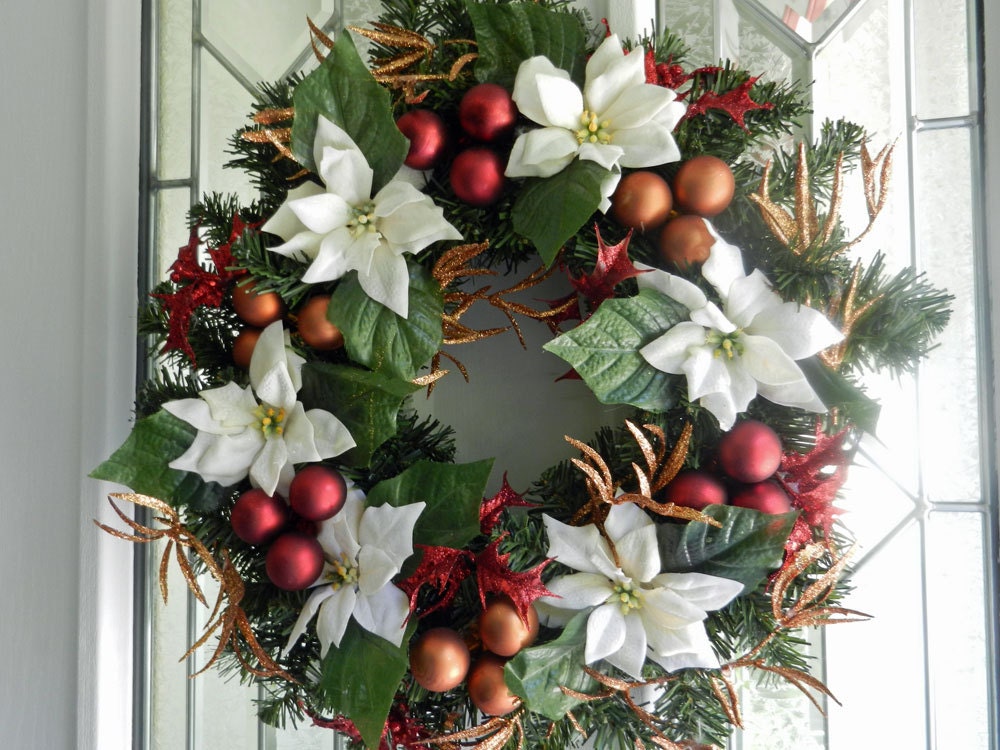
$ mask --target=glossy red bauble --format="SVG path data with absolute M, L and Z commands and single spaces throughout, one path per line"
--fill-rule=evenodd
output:
M 450 171 L 450 184 L 457 197 L 464 202 L 473 206 L 484 207 L 495 203 L 502 195 L 505 182 L 504 171 L 505 167 L 503 159 L 495 152 L 488 148 L 477 147 L 465 150 L 455 158 Z
M 470 661 L 470 652 L 465 642 L 459 634 L 450 628 L 438 627 L 427 631 L 414 641 L 409 650 L 410 670 L 416 682 L 425 689 L 434 692 L 441 692 L 453 689 L 464 681 L 469 669 Z
M 778 468 L 782 457 L 782 448 L 779 436 L 767 424 L 754 420 L 746 420 L 737 424 L 721 438 L 718 451 L 720 466 L 727 475 L 741 482 L 750 483 L 760 482 L 771 477 Z
M 704 263 L 708 258 L 715 240 L 701 217 L 689 215 L 680 215 L 665 224 L 659 234 L 658 248 L 660 256 L 663 260 L 683 268 L 696 263 Z
M 687 212 L 706 217 L 712 217 L 722 212 L 731 203 L 735 190 L 735 180 L 732 171 L 724 161 L 711 155 L 699 155 L 682 164 L 673 180 L 674 197 L 678 206 Z
M 488 715 L 499 716 L 509 713 L 519 704 L 519 699 L 509 691 L 504 680 L 504 670 L 505 660 L 495 655 L 487 653 L 478 658 L 469 671 L 467 687 L 470 700 L 479 710 Z
M 731 500 L 733 506 L 748 508 L 770 514 L 788 513 L 792 508 L 790 499 L 785 491 L 774 480 L 769 480 L 744 486 L 734 494 Z
M 431 169 L 441 158 L 447 149 L 448 143 L 447 127 L 441 117 L 427 109 L 413 109 L 401 116 L 396 123 L 397 127 L 410 141 L 409 150 L 404 162 L 409 167 L 420 170 Z
M 282 533 L 273 543 L 266 554 L 265 567 L 268 577 L 274 585 L 282 589 L 292 591 L 303 590 L 315 582 L 321 574 L 324 564 L 323 550 L 316 538 L 296 531 Z
M 254 349 L 261 333 L 261 329 L 255 328 L 244 328 L 238 335 L 233 343 L 232 354 L 233 363 L 242 368 L 248 369 Z
M 232 508 L 230 519 L 234 533 L 245 542 L 252 545 L 265 544 L 278 535 L 288 522 L 288 505 L 280 498 L 267 495 L 263 490 L 255 488 L 242 493 Z
M 654 230 L 665 222 L 671 210 L 673 202 L 669 184 L 656 173 L 648 171 L 637 171 L 628 174 L 621 179 L 611 199 L 613 216 L 620 223 L 627 227 L 645 232 Z
M 507 598 L 498 598 L 488 603 L 479 618 L 480 639 L 484 647 L 497 655 L 508 657 L 514 655 L 535 641 L 539 629 L 538 615 L 533 606 L 528 607 L 527 624 L 522 620 L 514 604 Z
M 274 292 L 265 292 L 257 295 L 254 282 L 250 281 L 233 287 L 232 295 L 233 306 L 238 316 L 245 322 L 252 326 L 262 328 L 282 318 L 285 312 L 285 305 L 280 296 Z
M 332 517 L 343 507 L 347 493 L 347 486 L 344 477 L 335 470 L 319 464 L 312 464 L 297 472 L 291 482 L 289 490 L 289 502 L 293 510 L 300 516 L 310 521 L 318 522 Z
M 315 349 L 327 351 L 339 348 L 344 345 L 344 338 L 340 329 L 327 319 L 327 315 L 330 299 L 330 295 L 321 295 L 310 298 L 302 307 L 297 314 L 297 327 L 299 335 L 306 344 Z
M 486 142 L 494 142 L 510 134 L 516 121 L 518 112 L 510 93 L 500 85 L 492 83 L 483 83 L 472 87 L 466 92 L 459 105 L 459 121 L 464 131 L 475 139 Z
M 690 469 L 681 472 L 668 484 L 664 491 L 664 500 L 680 506 L 691 508 L 699 511 L 710 505 L 725 504 L 727 497 L 726 490 L 722 482 L 715 476 L 705 471 Z

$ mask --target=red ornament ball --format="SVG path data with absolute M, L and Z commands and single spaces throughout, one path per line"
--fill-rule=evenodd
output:
M 284 533 L 275 539 L 267 553 L 265 563 L 265 569 L 268 577 L 275 586 L 288 591 L 303 590 L 315 582 L 323 570 L 324 560 L 322 547 L 314 537 L 295 531 Z
M 254 349 L 261 333 L 261 329 L 255 328 L 243 328 L 234 341 L 231 355 L 234 363 L 241 368 L 248 369 Z
M 453 689 L 464 681 L 469 669 L 470 661 L 470 651 L 460 635 L 450 628 L 439 627 L 429 630 L 415 640 L 410 648 L 409 654 L 410 670 L 416 682 L 422 687 L 432 692 L 441 692 Z
M 337 471 L 320 464 L 312 464 L 297 472 L 290 483 L 289 494 L 289 503 L 296 513 L 307 520 L 317 522 L 333 517 L 344 505 L 347 493 L 347 484 L 343 476 Z
M 517 119 L 518 111 L 510 93 L 500 85 L 492 83 L 484 83 L 474 86 L 465 93 L 459 105 L 459 121 L 464 131 L 473 138 L 485 142 L 494 142 L 510 134 Z
M 267 495 L 263 490 L 254 488 L 241 494 L 232 508 L 230 519 L 234 533 L 245 542 L 255 546 L 267 543 L 281 532 L 288 520 L 288 509 L 286 503 L 280 498 Z
M 519 699 L 508 690 L 504 680 L 504 668 L 505 660 L 495 655 L 486 653 L 473 664 L 468 674 L 467 687 L 470 699 L 479 710 L 488 715 L 499 716 L 509 713 L 519 704 Z
M 720 465 L 727 475 L 741 482 L 752 483 L 760 482 L 772 476 L 779 467 L 782 456 L 782 448 L 780 439 L 773 429 L 761 422 L 754 420 L 746 420 L 737 424 L 721 438 L 718 451 Z
M 282 318 L 285 312 L 285 305 L 280 296 L 274 292 L 256 293 L 254 281 L 233 286 L 232 299 L 234 308 L 238 316 L 245 322 L 252 326 L 262 328 Z
M 340 348 L 344 343 L 344 336 L 338 327 L 328 320 L 327 315 L 330 299 L 330 295 L 320 295 L 310 298 L 300 309 L 297 316 L 297 327 L 299 335 L 306 344 L 315 349 L 328 351 Z
M 690 215 L 680 215 L 665 224 L 660 232 L 658 244 L 660 258 L 682 268 L 697 263 L 704 263 L 708 258 L 715 240 L 701 217 Z
M 612 213 L 616 220 L 625 226 L 645 232 L 656 229 L 666 221 L 674 201 L 668 183 L 656 173 L 648 171 L 637 171 L 630 173 L 621 179 L 611 199 L 612 205 Z
M 680 506 L 691 508 L 699 511 L 710 505 L 724 504 L 727 497 L 726 489 L 723 484 L 716 476 L 701 470 L 690 469 L 681 472 L 665 487 L 665 500 Z
M 498 201 L 503 192 L 505 181 L 504 173 L 505 165 L 500 156 L 489 148 L 477 147 L 465 150 L 455 158 L 450 171 L 450 184 L 457 197 L 465 203 L 479 207 L 489 206 Z
M 479 617 L 480 640 L 485 648 L 498 655 L 508 657 L 514 655 L 524 648 L 533 643 L 538 634 L 539 624 L 537 613 L 532 605 L 528 609 L 527 624 L 522 620 L 514 604 L 507 598 L 497 598 L 489 603 Z
M 428 109 L 413 109 L 402 115 L 396 122 L 397 127 L 410 141 L 408 154 L 404 160 L 405 164 L 413 169 L 424 170 L 434 167 L 446 151 L 448 143 L 447 127 L 441 117 Z
M 769 514 L 779 514 L 789 512 L 792 508 L 790 499 L 785 491 L 773 479 L 761 482 L 747 485 L 736 492 L 732 498 L 731 505 L 739 507 L 748 508 Z
M 724 161 L 711 155 L 699 155 L 682 164 L 673 181 L 674 197 L 679 207 L 688 212 L 707 217 L 712 217 L 722 212 L 731 203 L 735 190 L 735 180 L 732 171 Z

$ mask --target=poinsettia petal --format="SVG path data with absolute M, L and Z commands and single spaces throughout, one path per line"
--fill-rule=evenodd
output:
M 730 284 L 725 306 L 727 317 L 739 327 L 748 328 L 756 316 L 763 311 L 781 306 L 781 299 L 772 289 L 770 284 L 759 270 L 754 270 L 750 275 L 734 279 Z
M 288 639 L 282 651 L 282 656 L 286 656 L 307 628 L 308 624 L 320 609 L 321 605 L 335 593 L 334 589 L 328 585 L 323 587 L 314 589 L 304 604 L 296 621 L 292 628 Z
M 635 267 L 645 272 L 636 277 L 639 290 L 652 289 L 684 305 L 690 310 L 696 310 L 705 306 L 708 302 L 706 295 L 698 286 L 680 277 L 644 264 L 640 262 L 634 262 Z
M 364 494 L 350 482 L 345 502 L 340 511 L 333 518 L 322 521 L 317 538 L 326 555 L 336 558 L 346 557 L 349 561 L 356 562 L 361 547 L 358 541 L 358 537 L 361 519 L 365 511 Z
M 827 408 L 804 376 L 799 381 L 787 383 L 778 386 L 763 384 L 758 384 L 758 391 L 759 395 L 776 404 L 794 407 L 818 413 L 825 413 Z
M 647 84 L 643 82 L 625 89 L 604 108 L 598 110 L 603 120 L 609 121 L 614 135 L 614 141 L 618 143 L 619 134 L 625 130 L 642 128 L 648 125 L 658 124 L 657 118 L 660 112 L 671 103 L 672 97 L 670 91 L 660 86 Z
M 782 386 L 795 383 L 803 379 L 802 370 L 784 351 L 779 345 L 769 338 L 761 336 L 744 335 L 738 339 L 744 351 L 740 359 L 741 366 L 760 384 L 772 386 Z
M 671 130 L 655 122 L 648 122 L 638 127 L 623 128 L 614 132 L 613 143 L 622 149 L 621 166 L 625 168 L 643 168 L 678 161 L 680 157 L 680 152 Z
M 355 620 L 365 629 L 381 637 L 396 646 L 400 646 L 405 631 L 404 624 L 409 612 L 409 600 L 404 592 L 390 583 L 370 596 L 359 596 L 354 609 Z
M 654 586 L 668 589 L 683 597 L 685 601 L 707 612 L 721 609 L 742 593 L 745 587 L 742 583 L 728 578 L 695 572 L 689 573 L 663 573 L 655 577 L 651 582 Z
M 584 97 L 587 108 L 603 119 L 606 112 L 616 100 L 623 95 L 630 96 L 633 90 L 645 84 L 644 53 L 639 47 L 626 55 L 622 52 L 621 44 L 616 34 L 605 39 L 588 61 L 586 72 L 586 83 L 584 89 Z M 612 129 L 617 124 L 612 121 Z
M 241 387 L 231 382 L 223 386 L 202 391 L 199 396 L 208 406 L 214 426 L 191 423 L 195 426 L 210 432 L 225 433 L 235 433 L 255 421 L 254 409 L 258 406 L 249 387 Z
M 655 525 L 651 524 L 633 530 L 616 540 L 615 545 L 622 571 L 636 582 L 645 582 L 654 577 L 660 571 L 660 559 Z
M 724 240 L 708 220 L 703 219 L 706 227 L 714 240 L 709 256 L 702 267 L 702 274 L 722 296 L 723 300 L 727 299 L 732 282 L 745 276 L 741 251 Z
M 607 544 L 594 525 L 578 527 L 565 524 L 543 513 L 543 520 L 549 541 L 548 556 L 571 568 L 582 572 L 599 573 L 610 579 L 620 577 L 620 571 L 613 561 Z
M 588 618 L 585 651 L 585 664 L 591 664 L 621 649 L 627 634 L 625 618 L 617 604 L 605 604 L 595 608 Z
M 684 363 L 683 370 L 687 377 L 689 400 L 694 401 L 706 394 L 730 390 L 731 386 L 730 369 L 727 365 L 727 360 L 722 357 L 716 357 L 714 351 L 706 347 L 692 349 L 688 358 Z
M 319 253 L 301 279 L 307 283 L 318 283 L 337 280 L 349 271 L 361 267 L 367 268 L 371 261 L 371 251 L 380 244 L 377 234 L 373 232 L 364 232 L 356 237 L 348 228 L 344 227 L 335 230 L 323 238 Z
M 346 426 L 331 413 L 321 409 L 312 409 L 305 412 L 305 418 L 311 423 L 314 443 L 317 454 L 322 458 L 329 458 L 338 456 L 356 446 L 356 442 Z
M 254 348 L 249 369 L 250 379 L 258 398 L 264 403 L 278 408 L 289 409 L 296 401 L 296 387 L 288 367 L 285 333 L 281 321 L 275 321 L 266 327 L 261 333 Z
M 283 468 L 289 463 L 287 446 L 282 438 L 272 435 L 265 440 L 263 447 L 254 459 L 249 471 L 251 484 L 261 489 L 268 495 L 274 495 L 279 484 Z
M 613 592 L 613 588 L 609 579 L 605 575 L 597 573 L 577 573 L 555 578 L 545 585 L 556 596 L 550 597 L 545 597 L 541 600 L 550 606 L 555 608 L 576 611 L 600 605 L 606 602 Z
M 380 243 L 374 250 L 370 267 L 367 272 L 359 270 L 358 279 L 362 288 L 369 297 L 382 304 L 404 319 L 408 316 L 409 286 L 409 275 L 405 259 L 396 253 L 384 243 Z
M 640 349 L 641 356 L 650 364 L 661 371 L 673 374 L 682 374 L 684 370 L 684 364 L 691 355 L 690 352 L 704 346 L 706 337 L 706 331 L 702 326 L 688 321 L 680 323 L 669 329 L 662 335 Z
M 612 506 L 609 510 L 604 526 L 606 532 L 616 546 L 619 540 L 634 530 L 655 526 L 653 520 L 638 506 L 632 503 L 622 503 Z
M 174 469 L 196 473 L 206 482 L 216 482 L 223 486 L 232 486 L 246 477 L 253 457 L 247 450 L 243 450 L 238 443 L 234 443 L 231 436 L 221 436 L 199 431 L 192 443 L 182 455 L 169 462 L 168 466 Z M 254 440 L 253 432 L 246 435 L 240 440 Z M 258 440 L 263 441 L 262 434 Z M 204 458 L 209 453 L 208 460 Z
M 358 540 L 363 545 L 381 549 L 395 568 L 395 572 L 399 571 L 403 564 L 413 553 L 412 542 L 414 525 L 427 505 L 423 501 L 396 507 L 387 504 L 380 506 L 368 508 L 361 520 Z
M 323 235 L 305 230 L 290 237 L 288 241 L 282 244 L 268 248 L 269 251 L 288 257 L 310 260 L 316 258 L 319 253 L 323 239 Z
M 356 207 L 370 199 L 373 179 L 373 172 L 365 157 L 351 137 L 344 130 L 321 114 L 318 118 L 316 134 L 314 140 L 314 158 L 321 176 L 329 191 L 338 194 L 348 203 Z
M 794 360 L 806 358 L 840 342 L 844 335 L 820 312 L 807 306 L 789 302 L 785 302 L 769 307 L 758 312 L 747 327 L 748 332 L 757 335 L 765 336 L 774 341 Z
M 543 126 L 549 126 L 554 125 L 547 118 L 543 104 L 543 95 L 538 84 L 542 77 L 549 79 L 554 77 L 569 80 L 570 76 L 568 72 L 558 68 L 545 56 L 535 56 L 523 61 L 520 65 L 517 72 L 512 93 L 512 98 L 521 114 L 536 123 Z M 577 115 L 583 110 L 581 105 L 577 110 Z
M 722 430 L 727 431 L 732 428 L 739 413 L 744 410 L 737 407 L 732 395 L 726 391 L 717 393 L 707 394 L 700 399 L 698 403 L 716 417 Z
M 204 395 L 210 391 L 224 391 L 218 395 L 222 398 L 230 398 L 237 403 L 241 400 L 243 389 L 233 383 L 229 383 L 217 389 L 207 389 L 199 394 L 199 398 L 181 399 L 163 403 L 163 410 L 184 421 L 201 431 L 217 434 L 224 434 L 230 432 L 237 432 L 241 429 L 235 425 L 228 426 L 220 425 L 213 416 L 209 401 L 204 399 Z M 256 408 L 256 402 L 250 409 Z
M 303 405 L 297 401 L 286 414 L 283 431 L 281 436 L 286 446 L 288 454 L 288 462 L 292 464 L 310 463 L 317 462 L 329 456 L 323 456 L 317 449 L 313 425 L 307 417 Z
M 398 189 L 388 190 L 395 183 L 391 183 L 378 195 L 375 214 L 379 217 L 378 229 L 385 241 L 397 254 L 418 252 L 435 242 L 443 240 L 457 240 L 462 238 L 461 233 L 452 225 L 444 219 L 443 210 L 434 204 L 428 196 L 419 193 L 407 185 L 403 185 Z M 389 191 L 384 201 L 381 196 Z
M 288 203 L 288 206 L 307 230 L 321 235 L 325 235 L 337 227 L 346 225 L 353 218 L 353 209 L 340 196 L 327 192 L 299 199 Z
M 320 657 L 325 657 L 331 645 L 339 647 L 351 616 L 355 609 L 358 598 L 354 588 L 350 586 L 340 586 L 327 597 L 320 607 L 315 628 L 321 645 Z
M 699 623 L 695 623 L 671 631 L 672 641 L 672 647 L 668 653 L 660 654 L 650 649 L 649 657 L 669 672 L 691 668 L 717 669 L 720 665 L 703 625 Z
M 577 85 L 567 78 L 558 75 L 540 74 L 537 79 L 536 84 L 544 119 L 537 122 L 545 126 L 561 128 L 574 132 L 581 127 L 581 118 L 584 108 L 584 97 Z
M 634 613 L 624 616 L 626 631 L 625 638 L 620 648 L 615 652 L 606 656 L 604 660 L 636 679 L 642 679 L 642 670 L 647 654 L 647 635 L 643 623 L 638 615 Z
M 359 572 L 358 591 L 363 596 L 373 595 L 390 582 L 399 569 L 385 552 L 372 545 L 363 545 L 358 556 L 358 568 Z
M 706 328 L 712 329 L 727 334 L 734 332 L 738 326 L 733 323 L 714 303 L 708 302 L 703 307 L 696 309 L 692 309 L 690 317 L 692 321 Z
M 563 170 L 576 156 L 579 146 L 575 138 L 570 132 L 560 128 L 540 128 L 521 134 L 514 143 L 505 171 L 506 177 L 550 177 Z
M 607 144 L 584 142 L 579 148 L 577 154 L 578 158 L 582 160 L 592 161 L 606 169 L 611 170 L 620 169 L 621 165 L 620 163 L 624 153 L 623 149 L 616 144 Z
M 287 194 L 285 202 L 281 205 L 262 227 L 262 231 L 277 235 L 287 241 L 305 229 L 301 222 L 289 206 L 294 201 L 324 193 L 324 188 L 312 182 L 305 182 L 300 186 L 291 190 Z

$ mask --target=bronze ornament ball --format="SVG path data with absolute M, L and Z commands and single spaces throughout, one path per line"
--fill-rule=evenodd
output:
M 465 642 L 455 630 L 445 627 L 438 627 L 427 631 L 416 639 L 409 648 L 410 671 L 418 685 L 431 692 L 444 692 L 455 688 L 465 680 L 470 664 L 470 652 Z
M 253 352 L 261 333 L 261 329 L 249 327 L 241 330 L 234 341 L 231 354 L 234 364 L 248 370 Z
M 468 694 L 473 704 L 486 715 L 501 716 L 509 713 L 519 705 L 519 699 L 509 691 L 504 680 L 504 659 L 493 654 L 487 653 L 479 657 L 469 671 L 467 683 Z
M 234 285 L 232 292 L 233 306 L 238 316 L 245 322 L 252 326 L 262 328 L 282 318 L 285 312 L 285 305 L 280 296 L 274 292 L 265 292 L 261 294 L 256 294 L 254 281 Z
M 665 224 L 659 234 L 658 247 L 661 259 L 682 268 L 699 263 L 704 263 L 708 258 L 715 240 L 709 231 L 704 220 L 700 217 L 691 215 L 682 215 L 674 218 Z
M 674 197 L 677 204 L 684 211 L 706 217 L 714 217 L 726 209 L 732 200 L 735 190 L 735 181 L 732 171 L 723 160 L 711 155 L 699 155 L 683 163 L 677 173 L 673 181 Z
M 311 347 L 318 350 L 328 351 L 340 348 L 344 343 L 344 338 L 340 329 L 326 318 L 330 301 L 330 295 L 320 295 L 310 298 L 300 309 L 297 316 L 297 326 L 298 332 L 304 342 Z
M 666 221 L 673 205 L 673 198 L 668 182 L 655 173 L 648 171 L 635 171 L 624 176 L 620 181 L 611 199 L 613 215 L 617 221 L 627 227 L 645 232 L 658 228 Z
M 538 634 L 539 624 L 537 613 L 532 605 L 528 610 L 527 625 L 521 618 L 514 604 L 507 598 L 498 598 L 489 602 L 479 617 L 480 639 L 484 647 L 497 655 L 508 657 L 513 655 L 533 643 Z

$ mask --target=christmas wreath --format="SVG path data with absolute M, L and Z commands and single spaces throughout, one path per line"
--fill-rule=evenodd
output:
M 215 648 L 208 662 L 264 686 L 260 717 L 271 724 L 306 720 L 334 728 L 364 747 L 566 747 L 592 736 L 598 747 L 697 747 L 722 745 L 741 715 L 733 674 L 743 670 L 786 681 L 818 701 L 828 688 L 810 674 L 801 629 L 862 618 L 842 604 L 849 543 L 834 506 L 859 430 L 874 431 L 878 408 L 857 383 L 865 369 L 911 370 L 947 321 L 949 297 L 909 269 L 890 275 L 878 253 L 863 264 L 848 252 L 868 231 L 850 237 L 839 219 L 844 171 L 860 164 L 870 223 L 885 205 L 892 149 L 871 156 L 858 126 L 826 122 L 817 141 L 782 150 L 806 108 L 796 86 L 764 82 L 730 65 L 691 69 L 677 35 L 626 41 L 556 1 L 384 0 L 378 23 L 330 37 L 311 25 L 318 65 L 311 74 L 265 86 L 248 126 L 232 139 L 233 165 L 247 171 L 261 191 L 257 203 L 212 194 L 190 210 L 190 238 L 140 314 L 140 334 L 154 336 L 164 367 L 140 389 L 133 433 L 92 475 L 132 489 L 111 498 L 124 526 L 103 530 L 133 542 L 165 541 L 160 583 L 174 558 L 194 594 L 206 605 L 198 575 L 216 578 L 220 591 L 204 635 L 190 649 Z M 508 485 L 485 498 L 493 461 L 455 464 L 451 429 L 412 410 L 410 398 L 454 369 L 472 378 L 451 348 L 521 329 L 531 319 L 550 328 L 548 351 L 568 363 L 567 385 L 603 403 L 633 406 L 635 415 L 586 441 L 567 436 L 579 457 L 552 467 L 522 494 Z M 566 298 L 534 306 L 511 299 L 554 273 L 570 280 Z M 476 329 L 462 319 L 472 306 L 502 310 L 509 328 Z M 135 519 L 121 508 L 126 501 L 149 509 Z

